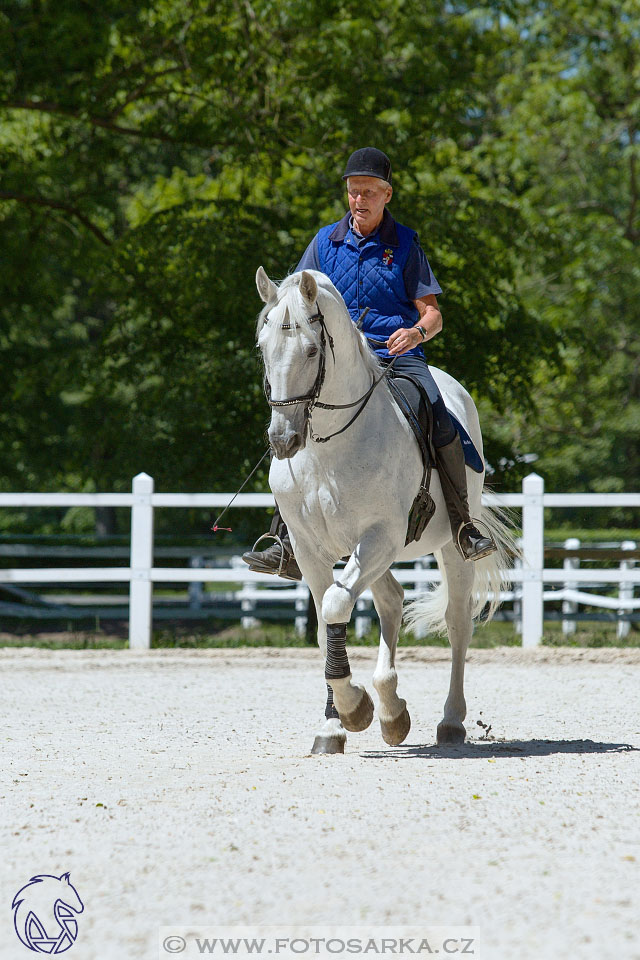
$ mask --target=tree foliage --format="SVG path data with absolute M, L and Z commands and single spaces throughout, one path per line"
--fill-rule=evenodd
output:
M 511 485 L 525 470 L 520 456 L 535 451 L 552 487 L 629 487 L 637 475 L 640 435 L 638 410 L 637 221 L 638 2 L 566 2 L 559 6 L 534 0 L 484 5 L 411 0 L 382 0 L 371 14 L 353 0 L 166 0 L 135 5 L 109 0 L 90 8 L 71 0 L 7 0 L 0 15 L 0 217 L 4 265 L 0 318 L 0 447 L 6 488 L 124 489 L 133 474 L 144 468 L 164 490 L 231 487 L 263 450 L 267 414 L 252 329 L 259 302 L 252 279 L 260 262 L 277 279 L 292 269 L 317 227 L 341 216 L 345 203 L 339 175 L 349 151 L 369 142 L 388 150 L 394 165 L 393 215 L 417 230 L 441 285 L 445 331 L 429 345 L 429 359 L 462 379 L 483 403 L 487 454 L 498 480 Z
M 521 210 L 533 243 L 532 255 L 523 262 L 518 289 L 525 309 L 556 330 L 561 342 L 561 368 L 554 372 L 545 361 L 532 364 L 532 385 L 536 402 L 536 415 L 510 411 L 501 428 L 514 445 L 540 453 L 538 468 L 556 489 L 635 490 L 640 474 L 640 262 L 638 258 L 640 178 L 640 3 L 634 0 L 621 3 L 572 0 L 561 5 L 540 2 L 512 5 L 512 15 L 521 39 L 510 73 L 502 78 L 495 94 L 501 109 L 496 112 L 484 147 L 488 183 L 493 191 L 506 192 Z

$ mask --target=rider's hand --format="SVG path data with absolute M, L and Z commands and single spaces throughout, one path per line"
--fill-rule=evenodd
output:
M 407 328 L 401 327 L 394 332 L 387 340 L 387 349 L 391 355 L 400 355 L 421 344 L 423 339 L 419 331 L 416 327 Z

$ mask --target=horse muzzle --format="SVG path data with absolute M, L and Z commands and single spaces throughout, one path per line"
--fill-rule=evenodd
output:
M 275 456 L 278 460 L 289 459 L 305 446 L 305 434 L 298 431 L 287 430 L 283 432 L 276 432 L 269 429 L 269 441 Z

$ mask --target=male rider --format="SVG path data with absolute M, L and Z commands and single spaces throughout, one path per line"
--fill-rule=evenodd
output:
M 393 196 L 391 166 L 388 156 L 376 148 L 366 147 L 354 152 L 349 158 L 342 179 L 346 180 L 349 210 L 341 220 L 321 229 L 308 246 L 296 270 L 313 269 L 326 273 L 342 295 L 353 321 L 357 321 L 364 309 L 369 308 L 362 331 L 376 342 L 375 350 L 382 362 L 390 363 L 394 357 L 394 371 L 408 374 L 422 382 L 431 403 L 433 415 L 433 442 L 441 484 L 450 520 L 454 543 L 464 560 L 477 560 L 494 552 L 496 548 L 491 538 L 481 533 L 472 522 L 468 505 L 465 462 L 462 444 L 424 357 L 422 345 L 442 330 L 442 319 L 436 295 L 442 293 L 414 231 L 396 222 L 385 207 Z M 242 557 L 252 570 L 280 575 L 293 580 L 301 579 L 286 527 L 276 507 L 270 532 L 278 540 L 266 550 L 246 552 Z

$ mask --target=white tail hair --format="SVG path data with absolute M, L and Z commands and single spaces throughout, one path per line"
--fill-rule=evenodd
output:
M 488 506 L 482 505 L 479 520 L 489 531 L 497 547 L 494 553 L 473 563 L 474 569 L 474 579 L 471 603 L 471 616 L 475 621 L 489 605 L 483 621 L 490 621 L 500 604 L 500 593 L 511 588 L 509 573 L 513 560 L 520 552 L 512 533 L 514 526 L 508 512 L 496 505 Z M 440 552 L 435 553 L 442 576 L 442 582 L 428 593 L 410 602 L 405 606 L 404 621 L 407 628 L 422 633 L 445 634 L 447 630 L 445 615 L 448 604 L 448 590 L 445 567 Z

